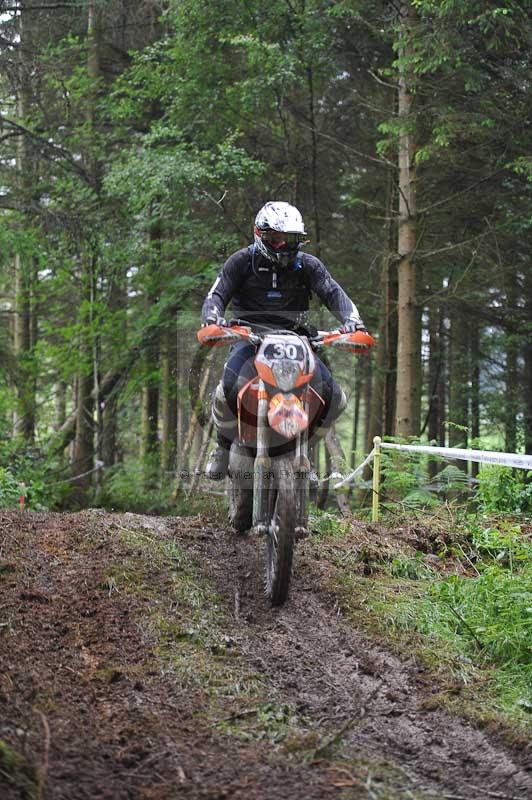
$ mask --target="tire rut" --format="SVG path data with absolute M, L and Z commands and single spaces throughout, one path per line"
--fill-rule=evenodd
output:
M 262 589 L 262 551 L 265 544 L 252 536 L 238 538 L 227 532 L 213 529 L 194 546 L 199 549 L 204 571 L 233 611 L 234 624 L 232 632 L 248 660 L 268 676 L 281 701 L 292 703 L 301 714 L 317 723 L 333 738 L 339 734 L 344 748 L 354 759 L 387 760 L 402 772 L 407 786 L 428 796 L 450 798 L 532 798 L 531 764 L 524 753 L 514 752 L 491 736 L 466 721 L 439 710 L 427 709 L 424 704 L 430 689 L 422 671 L 413 661 L 405 663 L 372 642 L 342 619 L 334 602 L 317 590 L 319 576 L 295 558 L 295 572 L 287 605 L 279 609 L 270 609 Z
M 163 519 L 131 514 L 9 514 L 2 514 L 0 602 L 4 622 L 0 630 L 0 798 L 23 800 L 32 793 L 6 774 L 1 760 L 3 739 L 25 757 L 27 765 L 35 767 L 40 800 L 174 800 L 181 797 L 193 800 L 322 800 L 329 797 L 344 800 L 452 800 L 490 798 L 524 800 L 532 795 L 532 780 L 524 753 L 515 752 L 466 722 L 422 705 L 430 689 L 413 661 L 405 663 L 350 626 L 319 587 L 319 569 L 295 555 L 295 576 L 287 605 L 271 610 L 263 594 L 262 543 L 251 537 L 239 539 L 200 518 Z M 217 684 L 192 680 L 160 655 L 159 641 L 148 620 L 165 608 L 180 637 L 172 643 L 174 655 L 188 644 L 189 629 L 183 640 L 179 607 L 172 617 L 179 567 L 147 556 L 152 551 L 139 549 L 139 540 L 177 545 L 218 595 L 225 637 L 234 644 L 234 655 L 220 656 L 219 666 L 234 669 L 234 680 L 246 681 L 245 671 L 262 676 L 256 702 L 295 714 L 297 731 L 317 736 L 296 743 L 297 757 L 264 733 L 258 712 L 247 728 L 245 701 L 232 689 L 208 708 Z M 187 649 L 188 654 L 216 667 L 208 648 Z M 234 718 L 244 717 L 242 727 L 225 731 L 219 724 Z M 122 535 L 132 530 L 139 535 L 132 541 Z M 133 583 L 127 592 L 127 574 Z

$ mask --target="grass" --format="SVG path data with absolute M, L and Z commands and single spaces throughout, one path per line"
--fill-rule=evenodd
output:
M 224 714 L 228 705 L 237 710 L 253 701 L 258 703 L 264 694 L 263 678 L 247 665 L 240 652 L 238 642 L 227 635 L 228 621 L 222 600 L 203 577 L 194 559 L 172 538 L 131 526 L 120 526 L 120 537 L 126 546 L 133 549 L 133 555 L 125 557 L 120 564 L 112 567 L 107 573 L 102 583 L 102 589 L 111 595 L 115 592 L 130 593 L 150 601 L 150 609 L 139 622 L 147 638 L 154 643 L 154 653 L 166 675 L 191 692 L 203 694 L 202 713 L 213 719 L 217 719 Z
M 0 777 L 4 778 L 8 784 L 17 788 L 23 800 L 37 800 L 40 792 L 37 773 L 34 767 L 27 762 L 25 758 L 4 741 L 0 738 Z
M 345 742 L 347 728 L 334 731 L 324 730 L 320 722 L 306 718 L 295 705 L 280 698 L 267 673 L 258 674 L 241 651 L 239 641 L 228 635 L 233 626 L 223 601 L 203 577 L 195 559 L 174 541 L 136 529 L 122 529 L 120 534 L 126 545 L 134 547 L 135 555 L 108 573 L 109 580 L 103 582 L 102 591 L 134 592 L 150 599 L 151 611 L 140 620 L 150 642 L 155 642 L 156 661 L 170 687 L 174 681 L 195 698 L 195 720 L 222 736 L 236 739 L 244 746 L 260 747 L 266 760 L 293 766 L 324 762 L 330 764 L 346 797 L 350 795 L 347 775 L 356 775 L 356 787 L 369 787 L 371 796 L 383 800 L 425 800 L 412 786 L 407 792 L 404 778 L 392 764 L 351 761 Z M 325 517 L 323 542 L 328 542 L 328 529 L 344 532 L 342 525 L 336 526 L 335 519 Z M 110 668 L 100 679 L 111 681 L 118 678 Z M 149 580 L 148 567 L 161 572 Z
M 357 624 L 380 636 L 398 652 L 412 655 L 441 682 L 442 691 L 429 700 L 485 721 L 498 720 L 515 727 L 516 731 L 529 728 L 532 718 L 532 548 L 529 525 L 522 519 L 499 516 L 490 518 L 457 516 L 448 519 L 408 515 L 395 521 L 394 528 L 354 525 L 348 533 L 345 523 L 318 522 L 318 535 L 310 545 L 332 565 L 327 586 L 340 598 L 343 609 Z

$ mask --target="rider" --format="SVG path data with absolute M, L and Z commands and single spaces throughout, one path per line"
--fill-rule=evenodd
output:
M 256 215 L 254 230 L 254 244 L 239 250 L 230 256 L 219 273 L 202 306 L 202 324 L 226 324 L 223 315 L 231 299 L 234 318 L 258 330 L 281 329 L 309 334 L 308 312 L 311 293 L 315 293 L 342 325 L 341 332 L 366 331 L 356 307 L 319 259 L 300 250 L 307 240 L 304 222 L 298 209 L 286 202 L 267 202 Z M 213 417 L 217 432 L 217 445 L 211 454 L 205 473 L 214 480 L 220 480 L 227 474 L 230 446 L 236 436 L 238 391 L 256 372 L 254 368 L 255 346 L 246 342 L 239 342 L 232 348 L 213 400 Z M 315 376 L 311 384 L 325 401 L 325 408 L 317 426 L 318 435 L 324 435 L 346 405 L 346 396 L 322 361 L 318 360 Z

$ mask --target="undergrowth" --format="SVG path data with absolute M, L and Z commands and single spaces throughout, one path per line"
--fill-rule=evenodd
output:
M 24 495 L 26 508 L 38 511 L 56 508 L 60 505 L 68 491 L 68 487 L 60 480 L 65 477 L 65 472 L 60 462 L 44 458 L 43 454 L 36 449 L 28 446 L 22 446 L 20 442 L 14 440 L 2 442 L 0 446 L 0 508 L 16 507 L 19 503 L 20 496 Z
M 206 519 L 214 516 L 221 519 L 225 514 L 223 498 L 210 495 L 207 503 L 205 495 L 198 491 L 189 494 L 182 492 L 175 498 L 173 494 L 175 478 L 175 472 L 169 471 L 161 478 L 157 464 L 147 465 L 133 461 L 107 471 L 103 485 L 103 489 L 98 505 L 117 511 L 131 511 L 137 513 L 184 516 L 190 516 L 208 512 Z
M 458 684 L 468 697 L 469 710 L 476 716 L 487 718 L 496 716 L 527 726 L 532 720 L 532 527 L 523 516 L 474 514 L 452 508 L 439 513 L 417 511 L 389 517 L 394 526 L 348 525 L 337 517 L 316 512 L 312 516 L 313 527 L 319 535 L 313 546 L 336 567 L 332 580 L 335 592 L 340 594 L 345 608 L 361 623 L 380 633 L 385 629 L 387 639 L 401 651 L 416 652 L 418 658 L 444 683 Z

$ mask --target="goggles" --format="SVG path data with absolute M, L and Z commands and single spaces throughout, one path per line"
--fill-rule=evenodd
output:
M 266 230 L 257 230 L 261 240 L 271 245 L 274 249 L 279 249 L 283 247 L 295 248 L 299 244 L 306 241 L 306 237 L 302 233 L 282 232 L 268 229 Z

